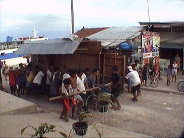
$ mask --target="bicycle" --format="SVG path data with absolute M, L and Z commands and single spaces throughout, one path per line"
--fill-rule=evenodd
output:
M 158 86 L 158 82 L 159 80 L 157 75 L 153 75 L 155 76 L 150 77 L 150 86 L 154 88 L 156 88 Z
M 180 92 L 184 92 L 184 81 L 180 81 L 179 83 L 178 81 L 177 87 Z
M 158 83 L 160 75 L 158 74 L 154 74 L 156 73 L 152 70 L 150 70 L 149 73 L 150 86 L 154 88 L 156 88 L 158 85 Z

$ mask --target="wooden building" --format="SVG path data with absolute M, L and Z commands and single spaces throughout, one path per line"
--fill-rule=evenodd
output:
M 119 68 L 119 72 L 122 77 L 125 75 L 125 56 L 119 55 L 119 53 L 115 51 L 104 51 L 102 50 L 102 46 L 100 41 L 89 40 L 85 39 L 76 38 L 75 40 L 64 39 L 58 40 L 54 40 L 40 41 L 27 43 L 22 45 L 16 52 L 18 54 L 22 53 L 27 54 L 31 54 L 32 56 L 32 64 L 36 66 L 37 65 L 47 68 L 49 63 L 51 63 L 55 66 L 60 67 L 63 72 L 70 68 L 81 69 L 89 68 L 91 72 L 94 68 L 99 68 L 101 72 L 105 78 L 105 82 L 109 82 L 109 76 L 111 75 L 112 71 L 112 66 L 116 64 Z

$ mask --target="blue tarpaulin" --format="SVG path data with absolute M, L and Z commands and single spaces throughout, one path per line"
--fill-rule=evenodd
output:
M 131 43 L 127 42 L 122 42 L 124 43 L 121 43 L 119 47 L 121 48 L 119 49 L 128 50 L 133 50 L 134 48 L 134 47 Z
M 3 60 L 10 59 L 20 57 L 26 56 L 24 55 L 18 55 L 14 53 L 6 53 L 8 54 L 0 55 L 0 59 Z

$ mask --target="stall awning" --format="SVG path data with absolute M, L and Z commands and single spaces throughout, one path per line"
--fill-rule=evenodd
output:
M 124 43 L 121 43 L 119 47 L 121 48 L 119 49 L 126 50 L 133 50 L 134 48 L 134 47 L 131 43 L 127 42 L 122 42 Z
M 25 55 L 19 55 L 12 53 L 6 53 L 8 54 L 0 55 L 0 59 L 3 60 L 11 59 L 14 58 L 23 57 Z
M 73 54 L 76 50 L 82 41 L 82 39 L 78 38 L 74 40 L 73 41 L 69 39 L 63 39 L 49 40 L 35 41 L 26 43 L 19 47 L 19 49 L 14 53 L 19 54 L 24 54 L 41 55 L 58 54 Z

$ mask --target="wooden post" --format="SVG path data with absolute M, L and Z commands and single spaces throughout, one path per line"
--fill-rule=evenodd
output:
M 98 67 L 100 70 L 100 52 L 98 55 Z
M 115 53 L 115 66 L 116 64 L 116 59 L 117 53 Z
M 126 67 L 126 59 L 125 55 L 123 55 L 122 64 L 123 65 L 122 74 L 123 78 L 125 75 Z M 124 91 L 124 86 L 125 80 L 123 79 L 122 82 L 122 86 Z
M 105 54 L 104 52 L 103 63 L 103 75 L 105 75 Z

